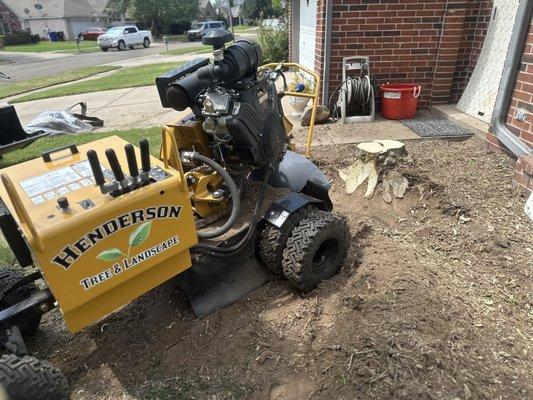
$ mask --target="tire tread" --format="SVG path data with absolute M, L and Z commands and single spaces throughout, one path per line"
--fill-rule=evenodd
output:
M 309 291 L 315 288 L 321 282 L 316 280 L 311 280 L 306 276 L 310 267 L 306 261 L 309 252 L 317 245 L 317 241 L 320 235 L 336 234 L 341 240 L 338 261 L 326 274 L 321 280 L 326 279 L 338 273 L 347 254 L 349 229 L 345 218 L 339 215 L 332 213 L 318 210 L 312 213 L 302 220 L 298 226 L 293 230 L 292 235 L 288 238 L 286 247 L 283 253 L 283 273 L 289 282 L 299 290 Z
M 10 400 L 24 400 L 28 399 L 37 400 L 68 400 L 68 384 L 64 375 L 56 368 L 51 364 L 46 361 L 42 361 L 30 356 L 19 357 L 15 355 L 3 355 L 0 359 L 0 383 L 7 392 Z
M 292 213 L 282 226 L 279 228 L 269 223 L 262 232 L 259 244 L 259 254 L 265 266 L 273 273 L 279 276 L 283 276 L 283 269 L 282 265 L 283 257 L 283 252 L 286 246 L 288 240 L 294 229 L 300 222 L 303 219 L 318 209 L 312 205 L 306 205 Z

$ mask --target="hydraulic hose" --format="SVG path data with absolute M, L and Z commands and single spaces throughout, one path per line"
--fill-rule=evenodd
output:
M 211 239 L 222 235 L 229 231 L 237 220 L 240 210 L 240 196 L 239 191 L 234 181 L 222 166 L 213 160 L 197 152 L 192 152 L 190 153 L 186 153 L 186 157 L 190 158 L 203 163 L 207 165 L 217 172 L 220 175 L 230 191 L 232 200 L 232 210 L 230 216 L 225 224 L 215 229 L 204 231 L 197 231 L 197 235 L 199 239 Z
M 269 179 L 273 171 L 270 167 L 266 173 L 259 192 L 254 212 L 248 228 L 245 235 L 243 237 L 239 242 L 230 247 L 221 247 L 204 244 L 199 244 L 191 249 L 194 251 L 216 257 L 227 258 L 232 256 L 241 250 L 250 240 L 256 230 L 257 223 L 260 217 L 261 209 Z

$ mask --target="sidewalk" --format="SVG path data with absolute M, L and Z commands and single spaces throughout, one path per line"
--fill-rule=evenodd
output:
M 161 105 L 156 87 L 154 86 L 130 88 L 74 95 L 57 98 L 44 99 L 21 103 L 15 105 L 22 124 L 26 124 L 38 114 L 48 110 L 61 110 L 84 100 L 88 106 L 88 115 L 99 117 L 104 120 L 104 127 L 97 131 L 106 131 L 120 129 L 125 129 L 160 126 L 177 117 L 187 115 L 190 111 L 185 111 L 180 113 L 172 109 L 164 109 Z

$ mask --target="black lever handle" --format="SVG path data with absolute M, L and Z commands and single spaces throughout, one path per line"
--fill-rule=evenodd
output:
M 119 182 L 124 182 L 125 178 L 123 171 L 117 158 L 115 151 L 109 148 L 105 150 L 105 153 L 116 180 Z
M 87 156 L 96 184 L 100 186 L 104 184 L 105 180 L 98 157 L 98 156 L 95 150 L 90 150 L 87 152 Z
M 151 168 L 150 161 L 149 144 L 147 139 L 142 139 L 140 142 L 141 159 L 141 163 L 143 172 L 148 173 L 150 172 Z
M 130 176 L 134 178 L 138 176 L 139 176 L 139 171 L 135 152 L 134 148 L 132 144 L 126 144 L 125 146 L 125 150 Z

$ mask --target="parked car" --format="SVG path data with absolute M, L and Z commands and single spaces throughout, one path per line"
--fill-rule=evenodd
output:
M 285 24 L 279 19 L 275 18 L 277 19 L 264 19 L 261 24 L 261 25 L 263 29 L 272 30 L 280 30 L 285 28 Z
M 124 50 L 127 48 L 133 49 L 135 45 L 141 45 L 146 48 L 150 46 L 152 39 L 151 31 L 145 30 L 140 31 L 136 26 L 130 25 L 122 26 L 110 28 L 105 34 L 99 36 L 97 39 L 98 44 L 102 51 L 108 51 L 109 48 L 116 48 L 120 51 Z
M 106 28 L 98 27 L 93 27 L 87 29 L 79 34 L 79 36 L 83 38 L 85 40 L 97 40 L 98 37 L 106 33 L 107 29 Z
M 225 24 L 220 21 L 207 21 L 205 22 L 200 22 L 192 23 L 191 29 L 187 31 L 187 37 L 190 41 L 199 40 L 210 31 L 214 29 L 225 29 Z

